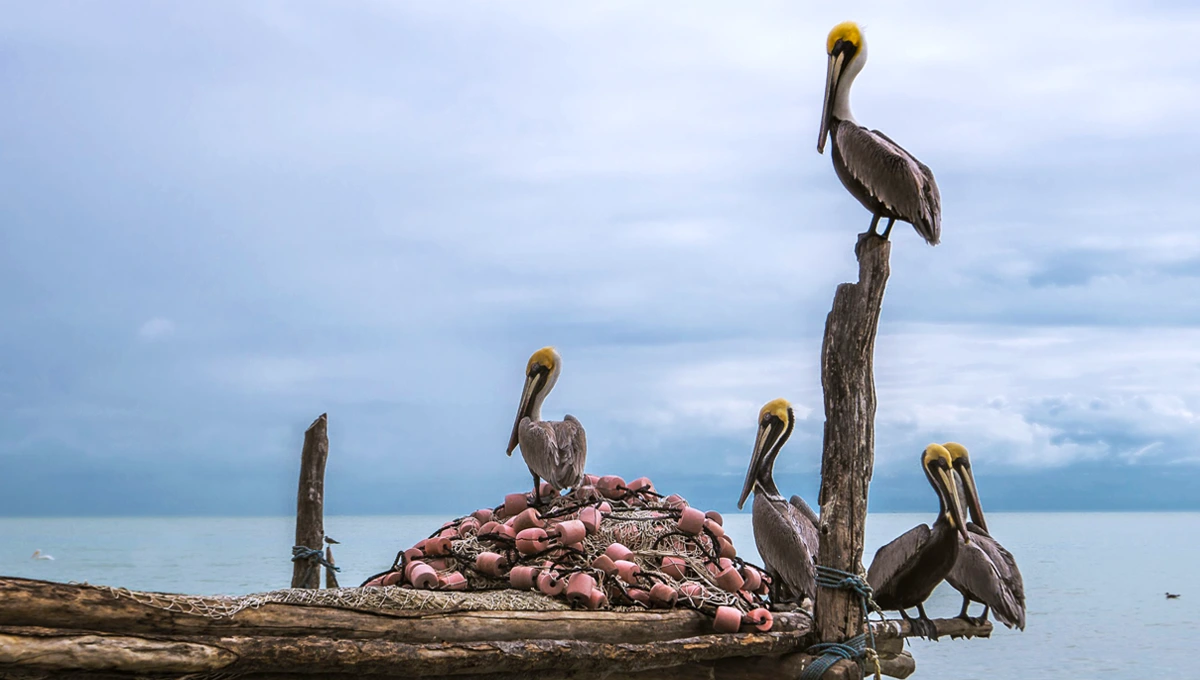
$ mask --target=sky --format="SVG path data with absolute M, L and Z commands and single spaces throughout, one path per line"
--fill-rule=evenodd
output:
M 1019 1 L 986 7 L 962 3 L 630 2 L 118 2 L 95 5 L 49 1 L 16 5 L 0 15 L 0 515 L 291 514 L 304 429 L 322 412 L 330 415 L 326 513 L 470 512 L 530 483 L 521 458 L 503 456 L 530 353 L 554 344 L 565 366 L 543 415 L 575 414 L 587 428 L 589 472 L 642 476 L 707 506 L 732 510 L 750 457 L 759 407 L 776 396 L 791 399 L 799 422 L 776 467 L 781 489 L 816 500 L 823 420 L 819 375 L 820 334 L 837 284 L 857 277 L 852 246 L 871 221 L 816 150 L 829 28 L 845 19 L 860 21 L 871 49 L 850 101 L 860 123 L 886 132 L 933 169 L 942 193 L 943 243 L 931 249 L 904 223 L 893 230 L 892 269 L 875 352 L 878 401 L 873 510 L 936 510 L 917 461 L 927 442 L 957 440 L 970 448 L 985 509 L 1200 509 L 1200 131 L 1200 8 L 1188 3 Z

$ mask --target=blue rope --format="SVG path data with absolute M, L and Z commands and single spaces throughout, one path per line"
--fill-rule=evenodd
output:
M 858 635 L 843 642 L 828 642 L 818 643 L 808 648 L 805 652 L 820 655 L 802 671 L 800 680 L 819 680 L 826 671 L 839 661 L 860 659 L 868 656 L 868 650 L 875 650 L 875 638 L 868 622 L 867 633 Z M 870 610 L 879 611 L 872 598 L 873 589 L 860 575 L 817 564 L 816 584 L 820 587 L 835 589 L 848 590 L 858 596 L 864 620 L 866 622 Z
M 291 561 L 296 562 L 302 560 L 312 560 L 314 557 L 317 563 L 321 565 L 334 570 L 340 572 L 340 568 L 327 561 L 324 556 L 323 550 L 319 549 L 312 549 L 305 546 L 293 546 L 292 551 L 293 556 Z

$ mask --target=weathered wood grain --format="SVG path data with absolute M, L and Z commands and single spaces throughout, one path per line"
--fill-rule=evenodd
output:
M 323 512 L 324 478 L 329 446 L 327 431 L 327 414 L 322 414 L 306 429 L 302 453 L 297 502 L 295 545 L 321 551 L 324 545 Z M 295 560 L 291 588 L 320 588 L 320 571 L 315 560 Z

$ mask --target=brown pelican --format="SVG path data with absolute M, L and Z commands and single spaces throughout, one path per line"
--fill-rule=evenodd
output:
M 760 411 L 758 434 L 742 492 L 737 506 L 740 511 L 752 490 L 755 494 L 752 513 L 752 521 L 756 546 L 775 588 L 772 599 L 777 602 L 792 598 L 797 604 L 805 597 L 815 598 L 815 558 L 818 547 L 818 516 L 799 496 L 793 495 L 789 502 L 783 499 L 773 479 L 774 461 L 794 428 L 794 412 L 788 400 L 777 399 L 767 403 Z
M 561 371 L 561 355 L 552 347 L 544 347 L 533 354 L 527 363 L 526 378 L 516 418 L 506 453 L 510 456 L 515 448 L 520 445 L 522 455 L 534 479 L 533 498 L 535 505 L 540 501 L 540 480 L 544 479 L 557 490 L 573 487 L 582 481 L 586 456 L 586 439 L 583 427 L 575 417 L 567 414 L 562 421 L 541 421 L 541 406 L 546 396 L 556 383 Z
M 853 22 L 844 22 L 834 27 L 827 37 L 828 67 L 824 102 L 817 151 L 823 153 L 827 137 L 832 141 L 834 168 L 843 185 L 873 216 L 869 233 L 875 234 L 881 217 L 889 220 L 881 237 L 887 238 L 896 219 L 909 222 L 931 246 L 939 243 L 941 230 L 940 195 L 931 170 L 884 134 L 858 125 L 850 111 L 849 92 L 854 79 L 864 66 L 867 58 L 867 46 L 860 28 Z
M 923 453 L 922 464 L 927 478 L 939 497 L 940 510 L 932 529 L 924 523 L 910 530 L 877 551 L 868 571 L 867 579 L 874 592 L 875 603 L 882 609 L 899 611 L 902 617 L 910 622 L 914 632 L 930 639 L 937 639 L 937 628 L 924 612 L 923 603 L 954 566 L 961 544 L 955 534 L 957 530 L 965 542 L 970 542 L 954 484 L 951 457 L 945 448 L 937 444 L 930 444 Z M 904 609 L 916 606 L 920 617 L 912 620 Z
M 943 445 L 950 454 L 953 468 L 961 482 L 963 495 L 971 520 L 967 525 L 972 543 L 962 546 L 953 568 L 945 580 L 963 595 L 963 603 L 959 618 L 980 623 L 986 620 L 990 610 L 994 618 L 1010 628 L 1025 629 L 1025 600 L 1022 577 L 1013 556 L 988 533 L 971 468 L 967 450 L 960 444 L 952 442 Z M 984 610 L 978 620 L 968 616 L 968 607 L 972 601 L 984 603 Z

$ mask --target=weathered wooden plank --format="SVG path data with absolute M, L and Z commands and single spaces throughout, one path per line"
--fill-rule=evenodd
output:
M 859 267 L 859 282 L 841 284 L 836 291 L 831 311 L 827 317 L 822 350 L 822 382 L 826 415 L 819 501 L 821 507 L 818 564 L 853 573 L 860 573 L 869 486 L 873 467 L 876 400 L 873 375 L 873 352 L 883 297 L 889 273 L 890 242 L 873 235 L 860 234 L 856 248 Z M 842 641 L 861 633 L 863 626 L 860 604 L 848 591 L 820 588 L 815 601 L 815 627 L 818 638 L 824 641 Z
M 327 414 L 322 414 L 306 429 L 302 454 L 297 501 L 295 545 L 321 551 L 324 545 L 323 512 L 324 478 L 329 446 L 327 431 Z M 320 572 L 316 560 L 299 560 L 294 562 L 294 567 L 291 588 L 320 588 Z

